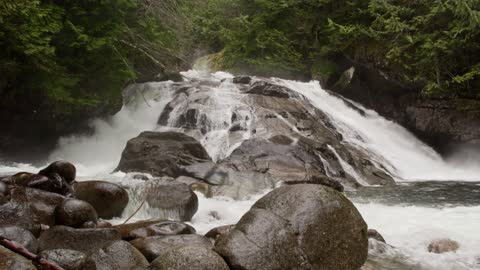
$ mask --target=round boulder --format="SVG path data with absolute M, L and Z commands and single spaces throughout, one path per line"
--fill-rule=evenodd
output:
M 132 245 L 125 241 L 120 240 L 118 241 L 110 242 L 98 250 L 89 257 L 93 260 L 97 270 L 116 270 L 120 269 L 137 270 L 142 270 L 147 268 L 148 262 L 144 256 L 136 249 Z
M 109 219 L 120 216 L 128 203 L 129 199 L 127 191 L 119 185 L 103 181 L 84 181 L 74 184 L 74 197 L 89 203 L 95 208 L 99 218 L 105 219 Z
M 156 217 L 178 221 L 190 221 L 193 216 L 196 212 L 198 208 L 198 198 L 191 188 L 185 184 L 177 182 L 173 180 L 162 180 L 158 181 L 152 181 L 146 188 L 146 201 L 150 207 L 157 210 L 155 214 Z
M 37 239 L 35 237 L 31 232 L 23 228 L 11 226 L 12 227 L 1 227 L 0 230 L 0 236 L 13 241 L 19 244 L 24 247 L 29 251 L 33 253 L 37 253 L 38 247 Z
M 250 211 L 245 214 L 230 233 L 222 236 L 216 241 L 215 249 L 228 263 L 233 270 L 267 269 L 272 270 L 290 269 L 347 270 L 358 270 L 366 261 L 368 252 L 367 225 L 353 204 L 344 196 L 335 190 L 322 185 L 300 184 L 301 185 L 284 186 L 276 189 L 266 195 L 254 204 Z
M 38 174 L 43 175 L 52 178 L 52 174 L 57 174 L 61 176 L 67 183 L 70 183 L 74 181 L 76 177 L 76 169 L 74 165 L 72 163 L 64 161 L 56 161 L 52 163 L 47 167 L 38 172 L 40 173 Z
M 218 227 L 212 229 L 205 234 L 205 237 L 212 239 L 214 241 L 215 241 L 221 236 L 230 233 L 235 227 L 235 225 L 226 225 Z
M 53 250 L 47 250 L 40 253 L 39 255 L 43 258 L 65 269 L 72 270 L 76 270 L 95 269 L 94 266 L 85 253 L 78 251 L 66 249 L 55 249 Z
M 223 259 L 216 253 L 206 246 L 199 246 L 194 245 L 190 246 L 181 246 L 170 249 L 164 253 L 150 264 L 148 270 L 183 270 L 187 269 L 192 270 L 209 270 L 213 269 L 218 270 L 228 270 L 230 269 Z
M 76 228 L 80 227 L 87 222 L 97 223 L 97 215 L 95 209 L 87 202 L 81 200 L 73 199 L 67 199 L 55 209 L 55 221 L 57 225 L 62 225 L 71 227 Z
M 188 235 L 159 236 L 148 237 L 137 239 L 130 242 L 137 249 L 146 257 L 148 261 L 153 261 L 163 253 L 171 248 L 179 246 L 192 245 L 199 245 L 206 246 L 211 249 L 213 248 L 212 242 L 207 238 L 203 236 L 194 234 L 190 234 Z
M 183 234 L 193 234 L 196 232 L 194 228 L 187 224 L 181 222 L 171 221 L 165 221 L 143 227 L 133 230 L 129 234 L 129 238 L 133 239 L 142 238 L 152 236 L 180 235 Z

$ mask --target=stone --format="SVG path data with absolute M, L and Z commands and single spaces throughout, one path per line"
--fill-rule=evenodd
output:
M 56 161 L 52 163 L 47 167 L 41 170 L 38 174 L 46 176 L 50 178 L 54 178 L 52 177 L 55 173 L 56 174 L 60 175 L 67 183 L 71 183 L 75 180 L 76 176 L 76 169 L 74 165 L 72 163 L 64 161 Z
M 428 251 L 432 253 L 436 253 L 438 254 L 450 252 L 456 252 L 460 247 L 459 243 L 458 242 L 451 239 L 435 239 L 437 240 L 432 240 L 428 246 Z
M 332 189 L 321 185 L 301 184 L 277 188 L 257 201 L 252 207 L 240 220 L 231 232 L 220 237 L 215 244 L 215 249 L 227 262 L 232 270 L 266 269 L 273 270 L 282 269 L 341 270 L 357 270 L 366 262 L 368 250 L 367 225 L 353 204 L 342 194 Z
M 211 159 L 206 151 L 200 143 L 193 138 L 182 133 L 174 132 L 142 132 L 139 136 L 128 141 L 127 145 L 122 154 L 117 170 L 125 172 L 139 172 L 148 173 L 154 176 L 164 176 L 177 177 L 181 175 L 183 171 L 182 166 L 187 166 L 199 162 L 210 161 Z
M 253 83 L 250 89 L 247 90 L 246 93 L 251 94 L 261 95 L 278 98 L 296 98 L 300 97 L 300 95 L 292 90 L 286 87 L 278 85 L 265 81 L 258 81 L 254 83 Z
M 12 241 L 13 241 L 24 247 L 29 251 L 32 253 L 36 254 L 38 249 L 38 245 L 37 240 L 33 234 L 29 231 L 23 228 L 11 226 L 12 227 L 0 227 L 0 236 Z
M 144 238 L 136 239 L 130 242 L 133 246 L 139 250 L 150 262 L 154 260 L 161 255 L 166 251 L 170 249 L 178 246 L 182 246 L 201 245 L 213 249 L 212 242 L 207 238 L 203 236 L 194 234 L 188 234 L 186 235 L 157 236 L 148 237 Z
M 194 234 L 196 233 L 195 229 L 191 226 L 187 224 L 181 222 L 171 221 L 165 221 L 149 225 L 146 227 L 136 229 L 131 231 L 128 238 L 133 238 L 133 239 L 149 237 L 150 236 L 164 236 L 171 235 L 190 234 Z
M 94 208 L 87 202 L 81 200 L 73 199 L 67 199 L 55 209 L 55 221 L 56 225 L 63 225 L 75 228 L 81 227 L 85 222 L 92 222 L 94 226 L 97 221 L 97 214 Z
M 284 183 L 288 185 L 299 184 L 314 184 L 323 185 L 334 189 L 339 192 L 343 192 L 344 191 L 344 187 L 336 180 L 326 176 L 316 175 L 315 175 L 310 178 L 306 180 L 302 181 L 287 181 Z
M 93 261 L 89 260 L 86 254 L 82 252 L 73 250 L 65 249 L 54 249 L 42 251 L 39 255 L 43 258 L 50 262 L 55 264 L 67 270 L 80 270 L 95 269 L 95 264 L 94 266 Z
M 129 243 L 125 241 L 117 240 L 106 244 L 90 256 L 90 258 L 94 263 L 97 270 L 143 270 L 147 268 L 149 264 L 145 257 L 136 249 Z
M 55 249 L 69 249 L 83 252 L 87 254 L 94 252 L 98 249 L 111 241 L 120 240 L 121 236 L 118 230 L 111 228 L 78 229 L 76 229 L 64 226 L 56 226 L 44 232 L 40 236 L 38 240 L 39 242 L 39 250 L 41 251 Z
M 73 187 L 74 191 L 73 193 L 75 198 L 85 201 L 91 204 L 96 211 L 99 218 L 106 219 L 111 219 L 115 217 L 120 217 L 122 214 L 129 201 L 129 197 L 127 191 L 119 185 L 103 181 L 83 181 L 76 183 Z
M 154 216 L 160 218 L 169 219 L 177 221 L 190 221 L 193 216 L 196 212 L 198 208 L 198 198 L 191 188 L 185 184 L 177 182 L 173 180 L 159 180 L 157 181 L 152 181 L 148 183 L 145 189 L 146 193 L 146 201 L 149 207 L 151 208 L 150 211 L 155 210 Z
M 50 226 L 55 225 L 55 218 L 54 214 L 55 208 L 65 200 L 65 197 L 58 194 L 36 189 L 21 187 L 12 187 L 9 191 L 8 200 L 1 204 L 0 205 L 0 226 L 18 226 L 29 230 L 37 225 L 44 224 Z
M 212 229 L 205 234 L 205 237 L 212 239 L 215 242 L 218 238 L 222 236 L 230 233 L 235 227 L 235 225 L 226 225 L 218 227 Z
M 230 269 L 223 259 L 216 253 L 209 248 L 204 246 L 178 246 L 180 247 L 172 248 L 164 253 L 152 262 L 148 268 L 148 270 L 186 270 L 184 269 L 193 270 L 228 270 Z
M 6 248 L 0 245 L 0 269 L 3 270 L 37 270 L 37 268 L 33 265 L 32 261 L 18 254 L 13 252 Z

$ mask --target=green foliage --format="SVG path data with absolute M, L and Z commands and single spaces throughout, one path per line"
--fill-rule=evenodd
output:
M 138 66 L 149 62 L 157 72 L 182 62 L 185 49 L 177 44 L 182 43 L 176 36 L 181 37 L 180 31 L 187 32 L 185 28 L 177 28 L 172 24 L 173 18 L 183 17 L 179 1 L 159 1 L 160 6 L 156 6 L 147 0 L 7 0 L 0 2 L 0 72 L 3 76 L 0 80 L 0 95 L 23 98 L 28 97 L 44 97 L 54 106 L 60 106 L 60 112 L 69 113 L 79 107 L 97 106 L 101 104 L 107 104 L 109 99 L 116 100 L 120 97 L 121 89 L 127 82 L 136 79 Z
M 325 67 L 321 60 L 332 54 L 341 53 L 358 62 L 367 62 L 387 71 L 393 72 L 406 81 L 422 84 L 426 94 L 438 94 L 477 95 L 480 89 L 480 1 L 472 0 L 325 0 L 204 0 L 205 4 L 214 6 L 214 15 L 208 10 L 197 21 L 200 34 L 196 38 L 218 51 L 223 50 L 223 67 L 231 68 L 248 64 L 255 67 L 262 66 L 314 74 L 331 73 L 332 68 L 327 62 Z

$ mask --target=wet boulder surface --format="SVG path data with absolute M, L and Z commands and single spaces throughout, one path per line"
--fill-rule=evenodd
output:
M 368 245 L 366 224 L 352 203 L 341 194 L 330 188 L 319 185 L 299 184 L 300 185 L 285 186 L 274 190 L 256 202 L 252 208 L 244 215 L 231 232 L 220 237 L 215 244 L 215 250 L 225 259 L 232 269 L 305 269 L 326 270 L 333 269 L 357 270 L 363 265 L 367 257 Z
M 84 181 L 76 183 L 73 187 L 73 194 L 75 198 L 88 202 L 93 206 L 99 218 L 108 219 L 121 216 L 129 201 L 129 197 L 127 191 L 119 185 L 104 181 Z
M 193 138 L 182 133 L 174 132 L 142 132 L 139 136 L 128 141 L 127 145 L 124 150 L 119 164 L 117 170 L 125 172 L 142 172 L 149 173 L 156 176 L 167 176 L 176 177 L 182 174 L 182 166 L 190 165 L 194 163 L 211 160 L 210 156 L 199 142 Z
M 210 248 L 205 246 L 192 245 L 190 246 L 181 246 L 170 249 L 152 262 L 148 268 L 148 270 L 183 270 L 187 269 L 192 270 L 209 270 L 213 269 L 218 270 L 228 270 L 230 269 L 222 258 Z

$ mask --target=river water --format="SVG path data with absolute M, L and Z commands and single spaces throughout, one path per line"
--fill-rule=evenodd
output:
M 398 185 L 389 187 L 369 186 L 345 193 L 354 203 L 370 227 L 379 231 L 390 246 L 383 253 L 371 252 L 370 259 L 381 265 L 380 269 L 462 270 L 480 269 L 480 167 L 475 159 L 453 159 L 446 161 L 432 149 L 417 139 L 404 128 L 359 105 L 354 109 L 339 98 L 322 89 L 317 81 L 306 83 L 275 79 L 276 83 L 284 85 L 302 94 L 316 107 L 329 116 L 346 141 L 369 153 L 370 157 L 392 173 Z M 147 130 L 172 130 L 173 128 L 156 126 L 160 113 L 173 96 L 171 89 L 173 82 L 145 83 L 128 91 L 141 91 L 141 97 L 125 105 L 122 110 L 109 120 L 96 120 L 91 123 L 95 130 L 95 134 L 88 136 L 73 136 L 61 139 L 57 149 L 49 156 L 48 161 L 63 159 L 73 162 L 77 167 L 79 180 L 107 180 L 121 184 L 129 190 L 131 201 L 122 218 L 116 219 L 112 222 L 121 222 L 135 210 L 140 201 L 138 194 L 145 182 L 133 179 L 132 174 L 112 173 L 128 140 Z M 199 192 L 199 209 L 191 223 L 201 234 L 217 226 L 236 223 L 255 201 L 269 190 L 253 195 L 248 200 L 240 201 L 222 197 L 206 198 Z M 221 72 L 212 74 L 196 71 L 183 72 L 187 80 L 201 80 L 205 78 L 222 82 L 211 99 L 210 110 L 220 124 L 230 114 L 225 111 L 240 106 L 239 92 L 231 81 L 232 75 Z M 233 140 L 228 137 L 228 127 L 218 126 L 199 139 L 215 161 L 229 155 L 247 136 Z M 430 241 L 439 238 L 449 238 L 460 242 L 460 248 L 456 253 L 432 254 L 426 250 Z M 38 171 L 41 166 L 36 167 L 29 164 L 0 164 L 0 175 L 20 171 Z M 152 218 L 152 212 L 143 207 L 133 220 Z

